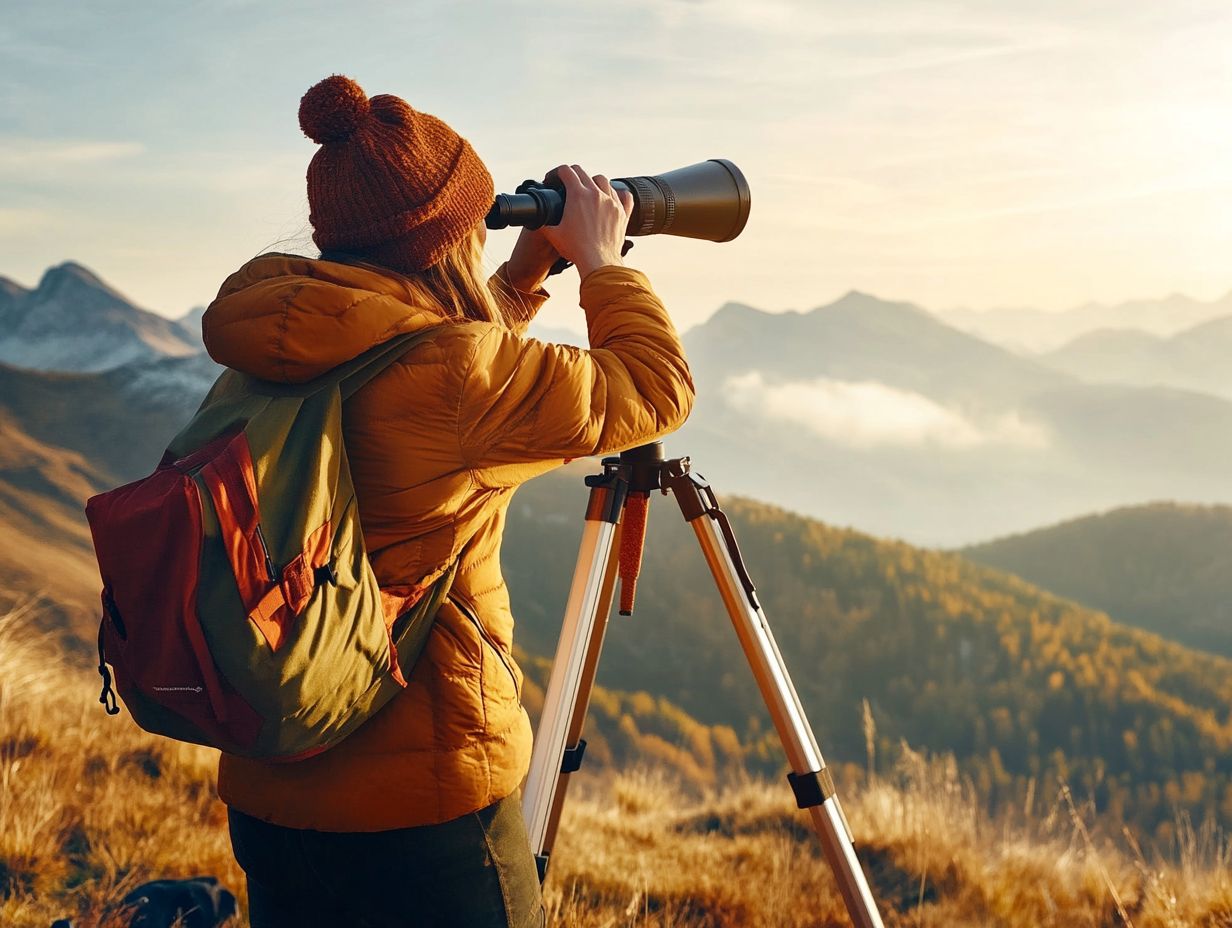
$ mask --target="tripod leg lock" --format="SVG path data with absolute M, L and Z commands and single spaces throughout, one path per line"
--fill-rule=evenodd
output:
M 805 809 L 822 804 L 836 794 L 836 788 L 828 768 L 823 767 L 821 770 L 802 774 L 790 773 L 787 778 L 795 795 L 797 807 L 801 809 Z
M 577 771 L 581 766 L 587 742 L 583 739 L 579 739 L 577 745 L 571 748 L 567 747 L 564 752 L 562 760 L 561 769 L 561 774 L 569 774 Z

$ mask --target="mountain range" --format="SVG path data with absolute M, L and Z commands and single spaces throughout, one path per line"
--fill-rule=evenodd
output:
M 827 521 L 921 544 L 959 546 L 1110 508 L 1160 499 L 1232 504 L 1224 463 L 1232 453 L 1232 403 L 1221 387 L 1219 361 L 1232 316 L 1165 339 L 1141 333 L 1107 335 L 1142 345 L 1140 370 L 1125 371 L 1137 356 L 1114 348 L 1097 350 L 1098 332 L 1052 354 L 1025 356 L 961 330 L 919 307 L 853 292 L 808 312 L 770 313 L 732 302 L 683 335 L 699 392 L 692 419 L 668 441 L 671 452 L 691 454 L 720 489 L 765 500 Z M 199 308 L 177 323 L 134 306 L 89 271 L 70 262 L 49 270 L 33 291 L 4 280 L 0 290 L 0 360 L 30 368 L 103 372 L 165 388 L 166 378 L 210 379 L 216 370 L 201 352 Z M 1128 304 L 1117 309 L 1123 318 L 1161 325 L 1157 317 L 1177 301 Z M 1187 319 L 1216 310 L 1218 305 L 1180 301 Z M 534 326 L 532 335 L 576 343 L 577 336 Z
M 861 702 L 866 699 L 876 727 L 876 754 L 888 763 L 901 754 L 902 743 L 952 753 L 992 803 L 1021 801 L 1031 779 L 1051 790 L 1061 776 L 1104 809 L 1153 827 L 1171 819 L 1170 806 L 1232 820 L 1232 751 L 1232 661 L 1181 646 L 1056 597 L 1004 572 L 976 565 L 965 558 L 839 529 L 759 502 L 720 496 L 780 648 L 823 750 L 836 761 L 859 761 L 867 749 Z M 747 746 L 761 741 L 770 729 L 767 714 L 692 530 L 685 524 L 674 501 L 654 499 L 635 612 L 611 617 L 597 680 L 608 688 L 665 697 L 702 724 L 731 726 Z M 580 463 L 520 487 L 511 506 L 502 557 L 522 647 L 533 654 L 552 654 L 580 542 L 586 498 Z M 771 770 L 780 757 L 773 739 L 765 739 L 762 757 Z M 1168 622 L 1165 606 L 1156 622 Z
M 955 329 L 918 307 L 854 293 L 805 313 L 770 313 L 731 303 L 683 337 L 699 390 L 692 419 L 669 442 L 674 451 L 691 453 L 720 488 L 761 499 L 836 523 L 926 544 L 958 545 L 1027 529 L 1100 509 L 1166 498 L 1202 502 L 1232 502 L 1225 463 L 1232 452 L 1232 403 L 1219 397 L 1166 386 L 1093 383 Z
M 1232 314 L 1232 291 L 1213 301 L 1200 301 L 1179 293 L 1158 299 L 1136 300 L 1115 304 L 1090 303 L 1059 312 L 1051 312 L 1030 308 L 1009 308 L 986 310 L 960 309 L 943 310 L 938 315 L 949 324 L 1012 349 L 1035 353 L 1053 350 L 1074 339 L 1097 330 L 1120 329 L 1136 330 L 1165 337 L 1212 319 Z
M 1081 336 L 1061 347 L 1038 356 L 1039 362 L 1087 381 L 1131 384 L 1142 386 L 1160 385 L 1206 393 L 1232 400 L 1232 368 L 1228 363 L 1232 353 L 1232 315 L 1204 322 L 1170 336 L 1165 337 L 1134 329 L 1100 329 Z
M 72 645 L 88 639 L 97 604 L 98 576 L 82 506 L 89 496 L 152 471 L 169 440 L 194 411 L 220 370 L 205 354 L 136 362 L 105 372 L 67 373 L 21 369 L 0 365 L 0 584 L 10 593 L 40 596 L 55 625 L 69 632 L 65 640 Z

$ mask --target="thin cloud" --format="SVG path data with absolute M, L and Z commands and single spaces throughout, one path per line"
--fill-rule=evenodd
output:
M 145 146 L 139 143 L 89 140 L 49 140 L 0 138 L 0 171 L 13 171 L 44 167 L 48 165 L 81 165 L 111 161 L 138 156 L 145 152 Z
M 843 73 L 844 77 L 861 78 L 885 76 L 950 67 L 988 59 L 1030 54 L 1057 49 L 1070 42 L 1063 37 L 1034 40 L 1002 42 L 963 50 L 925 53 L 904 59 L 852 66 Z
M 727 402 L 743 412 L 763 415 L 791 425 L 803 426 L 829 441 L 859 449 L 930 446 L 950 450 L 969 450 L 991 445 L 1041 449 L 1049 443 L 1044 429 L 1011 412 L 981 424 L 922 395 L 871 381 L 845 381 L 826 378 L 769 384 L 760 372 L 755 371 L 727 379 L 723 388 Z
M 1131 186 L 1124 186 L 1070 198 L 1013 205 L 997 208 L 938 215 L 903 227 L 924 228 L 937 225 L 968 223 L 1001 217 L 1028 216 L 1089 209 L 1165 196 L 1206 191 L 1232 189 L 1232 181 L 1225 175 L 1179 175 L 1154 182 Z

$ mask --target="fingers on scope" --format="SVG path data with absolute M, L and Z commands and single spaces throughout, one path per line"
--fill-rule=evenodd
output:
M 588 190 L 612 197 L 622 206 L 626 215 L 630 214 L 633 206 L 633 195 L 627 190 L 617 191 L 606 176 L 597 174 L 592 177 L 579 164 L 568 165 L 562 164 L 556 168 L 555 172 L 567 190 L 575 188 Z
M 582 186 L 590 190 L 595 191 L 599 189 L 595 181 L 580 165 L 574 164 L 572 167 L 578 178 Z

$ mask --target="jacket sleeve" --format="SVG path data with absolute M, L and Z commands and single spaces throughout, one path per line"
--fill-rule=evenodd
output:
M 580 301 L 587 319 L 591 348 L 587 350 L 522 338 L 507 329 L 491 326 L 478 329 L 464 376 L 459 414 L 459 436 L 464 458 L 474 468 L 567 459 L 614 452 L 649 442 L 679 428 L 691 411 L 695 390 L 681 341 L 667 312 L 642 273 L 625 267 L 609 266 L 592 271 L 581 283 Z
M 508 281 L 506 261 L 489 279 L 488 285 L 501 312 L 507 328 L 519 335 L 523 335 L 531 322 L 549 296 L 548 292 L 541 287 L 532 293 L 517 289 Z

